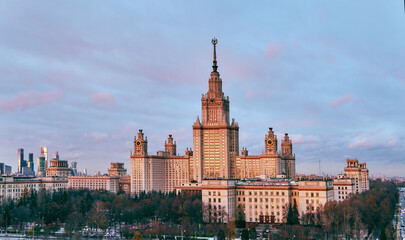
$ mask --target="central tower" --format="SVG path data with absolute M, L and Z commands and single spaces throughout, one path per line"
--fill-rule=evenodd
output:
M 215 38 L 212 41 L 214 50 L 213 59 L 213 70 L 209 79 L 209 85 L 208 92 L 202 95 L 201 101 L 202 107 L 202 113 L 201 122 L 198 117 L 193 126 L 193 135 L 194 155 L 191 170 L 193 179 L 200 182 L 204 179 L 229 179 L 235 177 L 235 160 L 239 150 L 239 144 L 238 125 L 232 118 L 232 123 L 230 123 L 229 102 L 229 97 L 225 97 L 222 88 L 222 80 L 218 71 L 216 56 L 216 46 L 218 42 Z

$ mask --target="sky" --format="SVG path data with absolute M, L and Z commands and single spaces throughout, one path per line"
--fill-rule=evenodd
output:
M 163 149 L 168 134 L 172 134 L 177 144 L 177 152 L 182 155 L 187 147 L 192 147 L 192 127 L 197 115 L 201 115 L 201 94 L 207 92 L 212 63 L 212 37 L 218 38 L 217 58 L 225 95 L 230 97 L 231 116 L 239 123 L 240 149 L 245 146 L 251 155 L 261 154 L 264 147 L 264 137 L 269 127 L 273 127 L 280 141 L 287 132 L 292 139 L 297 173 L 338 174 L 343 172 L 347 158 L 355 158 L 366 163 L 371 175 L 405 176 L 405 110 L 405 18 L 403 1 L 253 1 L 183 1 L 3 1 L 0 8 L 0 161 L 12 166 L 15 172 L 17 165 L 17 148 L 24 148 L 26 160 L 29 152 L 34 153 L 34 159 L 38 158 L 41 146 L 47 146 L 51 157 L 58 150 L 61 159 L 77 162 L 79 171 L 86 167 L 90 174 L 99 171 L 105 174 L 111 162 L 123 162 L 128 170 L 134 137 L 141 128 L 148 138 L 149 155 Z

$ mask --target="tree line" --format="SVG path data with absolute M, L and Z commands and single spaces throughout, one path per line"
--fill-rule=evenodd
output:
M 120 230 L 124 237 L 132 237 L 134 232 L 139 232 L 143 235 L 181 235 L 190 236 L 217 235 L 219 239 L 236 236 L 236 228 L 241 229 L 243 239 L 255 238 L 256 232 L 254 226 L 247 229 L 242 209 L 237 208 L 238 215 L 227 224 L 212 222 L 203 224 L 203 210 L 201 194 L 189 195 L 156 192 L 144 193 L 134 196 L 123 193 L 115 194 L 104 191 L 74 190 L 63 190 L 55 192 L 39 191 L 26 191 L 18 201 L 4 201 L 0 206 L 1 214 L 0 225 L 3 229 L 11 226 L 15 229 L 22 229 L 25 223 L 34 223 L 38 232 L 41 228 L 45 234 L 51 234 L 63 226 L 68 234 L 79 233 L 83 228 L 98 229 L 116 228 Z M 399 195 L 397 187 L 393 182 L 377 180 L 370 182 L 370 190 L 360 194 L 356 194 L 341 202 L 332 201 L 327 203 L 316 211 L 300 216 L 296 202 L 288 206 L 288 210 L 285 217 L 287 223 L 273 226 L 278 230 L 268 233 L 274 239 L 286 239 L 295 236 L 302 239 L 319 238 L 336 239 L 340 238 L 353 239 L 362 236 L 376 236 L 380 239 L 390 239 L 394 237 L 394 227 L 392 223 Z
M 314 237 L 325 238 L 325 234 L 328 239 L 358 239 L 362 236 L 369 237 L 373 236 L 382 239 L 395 239 L 395 234 L 394 227 L 392 223 L 397 206 L 399 194 L 397 186 L 394 182 L 388 181 L 375 180 L 370 182 L 370 190 L 359 194 L 354 194 L 348 199 L 341 202 L 333 201 L 328 202 L 321 208 L 314 212 L 305 214 L 300 219 L 301 227 L 294 222 L 296 211 L 290 206 L 287 215 L 287 221 L 290 225 L 285 226 L 283 235 L 293 235 L 305 237 Z
M 38 191 L 26 191 L 18 201 L 5 201 L 0 207 L 2 213 L 2 217 L 0 223 L 3 229 L 11 226 L 15 229 L 22 229 L 25 223 L 32 223 L 39 228 L 46 234 L 50 234 L 56 231 L 63 226 L 68 234 L 77 233 L 85 228 L 96 229 L 118 228 L 129 236 L 135 231 L 150 232 L 149 234 L 153 234 L 156 229 L 167 230 L 169 234 L 183 231 L 182 226 L 189 227 L 185 230 L 191 231 L 190 228 L 202 223 L 202 207 L 200 194 L 193 195 L 155 192 L 143 193 L 133 196 L 124 193 L 120 194 L 115 194 L 104 191 L 74 190 L 65 190 L 50 192 L 43 190 Z

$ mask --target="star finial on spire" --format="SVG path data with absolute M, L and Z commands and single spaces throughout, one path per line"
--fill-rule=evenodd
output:
M 217 67 L 218 69 L 216 58 L 216 45 L 218 42 L 218 41 L 215 37 L 212 39 L 212 43 L 214 47 L 214 53 L 213 64 L 212 68 L 213 66 L 213 71 L 216 72 L 217 72 Z

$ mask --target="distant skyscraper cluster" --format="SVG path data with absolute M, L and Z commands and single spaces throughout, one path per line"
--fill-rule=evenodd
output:
M 34 157 L 31 152 L 28 156 L 28 160 L 24 160 L 24 149 L 18 149 L 18 173 L 12 174 L 10 166 L 0 163 L 0 168 L 2 176 L 0 178 L 0 189 L 7 189 L 7 191 L 0 191 L 0 203 L 11 200 L 17 200 L 22 196 L 24 192 L 33 190 L 38 191 L 41 189 L 52 191 L 70 188 L 75 189 L 104 190 L 115 193 L 122 191 L 130 194 L 130 176 L 126 175 L 126 170 L 123 163 L 111 163 L 111 167 L 108 171 L 108 174 L 101 175 L 100 171 L 96 171 L 95 176 L 87 176 L 87 169 L 83 169 L 83 173 L 77 171 L 77 162 L 72 162 L 69 168 L 68 161 L 60 159 L 59 152 L 55 152 L 54 157 L 50 160 L 48 165 L 48 151 L 47 147 L 42 147 L 40 156 L 37 159 L 37 176 L 35 176 L 33 161 Z
M 28 156 L 28 160 L 24 160 L 24 149 L 22 148 L 18 149 L 18 157 L 17 162 L 18 168 L 16 174 L 20 176 L 35 176 L 39 177 L 52 176 L 75 176 L 79 174 L 77 170 L 77 162 L 72 162 L 70 168 L 68 165 L 68 160 L 60 160 L 59 152 L 55 152 L 54 157 L 50 160 L 48 160 L 48 147 L 41 147 L 41 151 L 39 156 L 36 162 L 37 166 L 36 171 L 36 175 L 34 168 L 34 154 L 29 152 Z M 11 174 L 11 167 L 0 163 L 0 167 L 2 167 L 2 171 L 1 174 Z
M 37 176 L 41 177 L 46 175 L 46 169 L 48 166 L 48 152 L 47 147 L 42 147 L 41 149 L 41 153 L 39 157 L 37 159 Z
M 33 153 L 29 153 L 28 156 L 28 160 L 25 160 L 24 157 L 24 149 L 20 148 L 19 150 L 18 148 L 18 173 L 22 175 L 30 176 L 34 176 L 35 175 L 33 157 Z
M 4 163 L 0 163 L 0 173 L 1 175 L 6 174 L 7 174 L 7 175 L 12 173 L 12 167 L 8 165 L 7 165 Z

